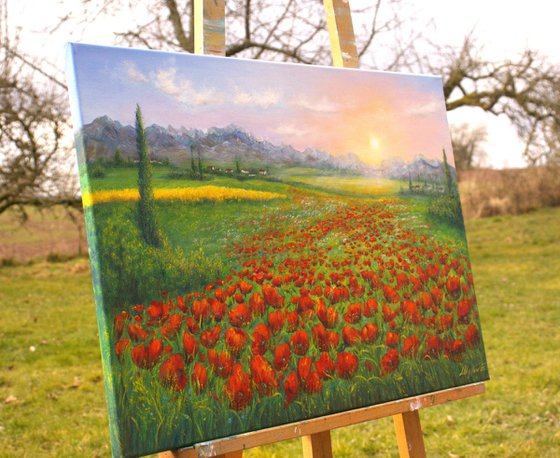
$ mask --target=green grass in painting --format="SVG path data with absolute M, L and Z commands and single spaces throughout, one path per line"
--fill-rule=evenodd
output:
M 486 348 L 492 379 L 487 385 L 487 393 L 483 396 L 422 410 L 422 422 L 429 456 L 554 457 L 560 455 L 560 368 L 557 356 L 560 351 L 560 337 L 557 331 L 560 324 L 560 240 L 556 229 L 560 224 L 560 209 L 540 211 L 522 216 L 480 220 L 468 224 L 469 240 Z M 34 456 L 105 456 L 109 455 L 108 430 L 94 310 L 87 261 L 78 260 L 65 263 L 0 268 L 0 300 L 4 308 L 0 325 L 0 400 L 13 396 L 18 400 L 0 405 L 0 449 L 5 457 Z M 347 458 L 397 456 L 393 427 L 390 418 L 333 431 L 334 456 Z M 300 442 L 295 440 L 246 451 L 248 458 L 298 456 L 301 452 Z

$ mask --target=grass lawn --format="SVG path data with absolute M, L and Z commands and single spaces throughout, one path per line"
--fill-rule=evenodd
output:
M 424 410 L 422 418 L 428 456 L 556 457 L 560 455 L 560 310 L 560 209 L 540 211 L 519 217 L 506 217 L 474 221 L 468 225 L 470 248 L 491 378 L 486 395 Z M 3 308 L 0 330 L 0 448 L 3 456 L 109 456 L 108 430 L 94 308 L 87 260 L 81 259 L 63 263 L 0 268 L 0 302 Z M 391 419 L 386 419 L 335 431 L 333 435 L 335 457 L 397 456 L 396 443 Z M 274 457 L 297 456 L 301 447 L 298 440 L 252 450 L 245 454 L 249 457 Z

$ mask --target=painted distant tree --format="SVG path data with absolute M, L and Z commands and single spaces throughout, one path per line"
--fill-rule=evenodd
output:
M 454 188 L 453 184 L 450 170 L 449 165 L 447 159 L 445 148 L 443 148 L 443 158 L 444 168 L 445 178 L 447 193 L 451 195 L 452 193 L 453 195 Z
M 200 146 L 197 146 L 196 150 L 197 152 L 198 170 L 199 177 L 202 181 L 203 177 L 203 172 L 202 163 L 201 159 Z
M 196 175 L 196 169 L 194 157 L 194 153 L 193 148 L 194 150 L 194 145 L 191 144 L 190 148 L 191 158 L 191 169 L 193 177 L 197 176 Z
M 412 183 L 411 174 L 409 171 L 409 178 L 408 183 L 409 191 L 412 192 L 412 188 L 413 190 Z
M 116 167 L 121 167 L 125 165 L 126 163 L 125 159 L 124 159 L 120 150 L 120 149 L 117 148 L 114 153 L 113 162 Z
M 149 151 L 145 133 L 143 119 L 140 107 L 141 106 L 137 105 L 136 112 L 136 135 L 137 151 L 139 160 L 138 165 L 138 185 L 140 197 L 138 204 L 138 225 L 142 236 L 145 242 L 155 247 L 160 247 L 162 244 L 162 239 L 158 228 L 156 219 L 152 180 L 152 168 L 149 157 Z

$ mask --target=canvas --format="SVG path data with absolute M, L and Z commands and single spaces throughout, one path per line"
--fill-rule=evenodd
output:
M 84 210 L 86 220 L 114 456 L 136 456 L 480 381 L 488 377 L 440 77 L 275 63 L 73 44 L 68 47 L 68 69 Z

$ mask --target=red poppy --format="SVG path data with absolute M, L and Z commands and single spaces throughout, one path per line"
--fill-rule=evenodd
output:
M 125 350 L 129 348 L 130 344 L 130 340 L 125 338 L 120 340 L 116 342 L 115 347 L 115 351 L 117 358 L 122 361 Z
M 383 292 L 385 297 L 388 302 L 393 303 L 397 303 L 400 301 L 400 297 L 396 291 L 389 285 L 385 285 L 383 288 Z
M 253 333 L 251 347 L 251 351 L 253 355 L 264 355 L 266 352 L 268 348 L 268 343 L 267 341 L 261 334 L 257 333 Z
M 251 361 L 250 366 L 253 383 L 261 396 L 269 396 L 275 393 L 278 388 L 278 382 L 274 370 L 268 361 L 260 355 L 255 355 Z
M 194 334 L 198 333 L 199 329 L 199 325 L 198 324 L 192 316 L 189 316 L 187 319 L 187 327 L 192 334 Z
M 154 339 L 147 346 L 143 345 L 139 345 L 133 348 L 131 354 L 133 362 L 141 369 L 149 369 L 153 368 L 160 358 L 163 353 L 163 343 L 161 339 Z
M 451 276 L 447 278 L 446 283 L 446 288 L 449 294 L 453 297 L 459 296 L 458 295 L 460 291 L 460 278 L 453 276 Z
M 292 336 L 290 340 L 291 345 L 295 354 L 302 356 L 306 354 L 308 350 L 309 346 L 309 337 L 307 333 L 302 330 L 297 330 Z
M 193 301 L 192 310 L 195 320 L 199 322 L 209 317 L 210 307 L 208 300 L 204 299 L 200 299 L 202 300 L 197 300 Z
M 367 323 L 362 329 L 361 334 L 361 338 L 363 342 L 367 343 L 371 343 L 375 341 L 377 337 L 378 333 L 378 328 L 377 324 L 371 323 Z
M 234 300 L 239 304 L 244 302 L 244 296 L 242 294 L 238 293 L 237 292 L 234 296 Z
M 410 300 L 404 300 L 401 308 L 404 318 L 408 320 L 414 324 L 419 324 L 422 320 L 422 316 L 420 312 L 416 303 Z
M 178 308 L 183 312 L 186 313 L 188 310 L 188 308 L 186 304 L 184 296 L 178 296 L 176 299 Z
M 432 357 L 437 358 L 443 349 L 443 340 L 439 336 L 435 335 L 431 335 L 427 340 L 427 346 L 426 355 Z
M 149 324 L 154 324 L 162 321 L 167 318 L 164 308 L 164 304 L 159 301 L 152 301 L 150 305 L 146 310 L 149 318 L 148 321 Z
M 297 301 L 298 305 L 298 310 L 301 314 L 309 310 L 314 310 L 315 308 L 315 302 L 307 293 L 306 295 L 302 295 Z
M 210 349 L 214 347 L 219 339 L 221 332 L 221 327 L 216 324 L 212 330 L 206 330 L 201 333 L 200 339 L 200 343 L 205 347 Z
M 191 375 L 191 381 L 193 385 L 196 392 L 199 393 L 206 388 L 206 384 L 208 380 L 208 373 L 206 369 L 203 365 L 199 363 L 195 363 L 193 367 L 193 371 Z
M 247 407 L 252 402 L 252 393 L 250 384 L 251 380 L 249 375 L 243 371 L 241 364 L 236 363 L 233 369 L 233 373 L 228 379 L 224 388 L 226 397 L 229 399 L 231 408 L 238 411 Z
M 419 347 L 420 343 L 419 339 L 417 335 L 413 335 L 406 338 L 405 339 L 403 345 L 402 352 L 401 350 L 402 355 L 411 356 L 413 356 L 417 354 Z
M 225 335 L 225 341 L 226 345 L 234 355 L 239 355 L 244 347 L 248 340 L 248 336 L 246 332 L 240 329 L 236 328 L 227 328 Z
M 342 287 L 336 287 L 330 291 L 330 293 L 328 296 L 332 304 L 336 304 L 343 301 L 348 299 L 349 297 L 349 293 L 348 289 L 344 286 L 340 286 Z M 325 293 L 327 293 L 327 289 L 325 287 Z
M 298 362 L 298 374 L 300 381 L 305 382 L 311 371 L 312 363 L 313 363 L 311 358 L 307 356 L 303 356 L 305 357 L 300 358 Z
M 167 322 L 162 326 L 161 331 L 161 335 L 167 339 L 171 339 L 176 336 L 180 329 L 182 322 L 183 318 L 180 314 L 175 314 L 170 316 Z
M 421 291 L 423 289 L 422 282 L 419 280 L 413 275 L 410 276 L 410 281 L 412 284 L 414 291 L 417 292 Z
M 385 322 L 389 322 L 393 320 L 397 316 L 397 312 L 390 307 L 386 304 L 384 304 L 382 308 L 382 312 L 383 316 Z
M 345 352 L 340 352 L 337 357 L 336 368 L 338 376 L 342 378 L 348 379 L 352 377 L 357 370 L 358 366 L 358 360 L 357 356 L 351 353 Z
M 409 280 L 408 276 L 404 273 L 400 273 L 396 275 L 396 288 L 399 289 L 400 289 L 408 285 L 409 281 Z
M 389 349 L 386 353 L 381 360 L 381 365 L 383 374 L 388 374 L 392 372 L 398 368 L 399 364 L 399 356 L 398 352 L 394 349 Z
M 480 340 L 479 334 L 477 329 L 475 325 L 471 323 L 466 330 L 465 335 L 465 339 L 467 346 L 472 347 L 476 346 Z
M 399 334 L 395 332 L 390 331 L 386 334 L 385 343 L 386 345 L 390 347 L 395 347 L 398 345 L 400 338 Z
M 251 311 L 245 303 L 241 303 L 232 309 L 228 312 L 228 317 L 230 322 L 233 326 L 240 327 L 247 325 L 251 320 Z
M 167 387 L 171 387 L 178 391 L 182 391 L 186 385 L 186 376 L 184 370 L 185 365 L 182 356 L 179 354 L 173 354 L 164 361 L 159 370 L 159 380 L 162 385 Z
M 343 316 L 344 320 L 348 323 L 354 324 L 360 321 L 362 313 L 362 304 L 358 303 L 352 303 L 354 304 L 349 304 L 347 311 Z
M 274 352 L 274 356 L 273 363 L 274 367 L 277 371 L 281 371 L 287 368 L 290 362 L 291 356 L 291 350 L 288 344 L 284 343 L 277 346 Z
M 265 310 L 265 305 L 263 297 L 258 292 L 254 292 L 249 301 L 249 305 L 253 314 L 260 316 L 264 314 Z
M 185 331 L 183 335 L 182 341 L 184 350 L 185 351 L 186 359 L 188 362 L 192 361 L 195 357 L 198 351 L 198 343 L 195 337 L 190 334 L 189 332 Z
M 262 286 L 262 290 L 265 302 L 269 305 L 277 308 L 281 307 L 284 303 L 284 298 L 281 296 L 276 288 L 267 284 Z
M 440 316 L 440 329 L 443 331 L 447 330 L 451 328 L 453 324 L 453 315 L 449 314 L 445 314 Z
M 317 393 L 321 391 L 323 386 L 321 378 L 317 371 L 312 371 L 305 380 L 304 384 L 304 388 L 306 392 L 312 394 Z
M 361 341 L 361 336 L 360 331 L 348 325 L 345 325 L 342 331 L 342 337 L 344 342 L 347 346 L 351 346 Z
M 225 378 L 229 377 L 231 375 L 233 368 L 233 359 L 230 353 L 226 352 L 222 352 L 218 354 L 215 350 L 208 350 L 208 360 L 214 372 L 218 377 Z
M 292 371 L 288 376 L 283 384 L 284 391 L 286 399 L 285 398 L 284 406 L 286 407 L 296 399 L 298 395 L 299 387 L 299 383 L 297 375 L 295 371 Z
M 319 304 L 317 311 L 317 316 L 323 325 L 328 328 L 333 328 L 337 326 L 338 320 L 338 312 L 335 308 L 331 307 L 327 309 L 322 301 L 320 299 Z
M 334 361 L 327 352 L 323 352 L 320 356 L 315 362 L 315 367 L 318 373 L 321 378 L 325 379 L 333 375 L 336 368 L 335 362 Z
M 328 332 L 323 325 L 320 323 L 313 326 L 312 331 L 313 340 L 320 350 L 324 351 L 328 351 L 330 347 L 329 341 L 329 337 Z
M 452 339 L 447 349 L 447 354 L 451 360 L 458 361 L 462 360 L 462 356 L 466 349 L 464 341 L 460 339 Z
M 117 340 L 118 339 L 120 339 L 124 331 L 124 320 L 123 315 L 119 314 L 115 316 L 114 321 L 114 328 Z
M 458 321 L 461 323 L 467 323 L 469 322 L 469 318 L 468 316 L 471 310 L 471 306 L 466 298 L 459 300 L 459 306 L 458 304 L 457 311 Z
M 443 291 L 435 286 L 431 288 L 431 292 L 432 298 L 434 302 L 436 305 L 440 305 L 442 303 L 443 299 Z
M 283 313 L 279 310 L 271 312 L 270 312 L 268 316 L 268 321 L 271 331 L 272 329 L 273 334 L 277 334 L 282 328 L 284 324 L 285 318 Z
M 433 302 L 432 297 L 428 292 L 424 291 L 425 292 L 422 292 L 420 296 L 419 303 L 423 308 L 425 310 L 429 309 L 433 306 Z
M 253 288 L 253 286 L 251 284 L 244 281 L 241 281 L 238 286 L 242 294 L 248 294 Z
M 378 308 L 378 304 L 376 299 L 374 298 L 368 298 L 364 305 L 363 313 L 365 317 L 370 317 L 374 314 L 377 313 Z
M 226 302 L 228 296 L 227 295 L 221 288 L 217 288 L 214 294 L 214 295 L 216 299 L 220 302 Z
M 150 335 L 150 333 L 144 329 L 143 329 L 141 325 L 137 323 L 132 323 L 127 326 L 127 328 L 128 334 L 132 341 L 137 342 L 145 341 Z
M 297 312 L 295 311 L 291 311 L 293 312 L 289 312 L 286 316 L 286 319 L 288 327 L 289 332 L 294 332 L 298 329 L 299 325 L 299 318 L 300 318 Z

